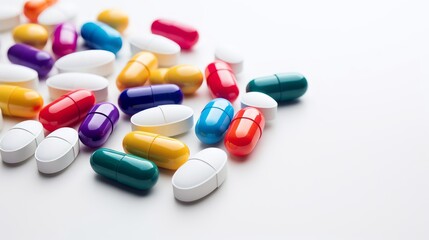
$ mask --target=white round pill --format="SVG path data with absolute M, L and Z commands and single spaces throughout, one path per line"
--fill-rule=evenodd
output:
M 241 104 L 241 108 L 249 107 L 253 107 L 257 109 L 262 112 L 264 116 L 267 121 L 273 120 L 276 118 L 277 112 L 278 103 L 272 98 L 266 94 L 259 92 L 248 92 L 243 95 L 242 95 L 240 100 Z
M 142 35 L 132 35 L 129 39 L 132 56 L 142 51 L 147 51 L 152 53 L 156 56 L 158 61 L 159 67 L 170 67 L 177 64 L 179 59 L 181 49 L 179 45 L 173 41 L 165 37 L 159 35 L 151 34 L 146 34 Z
M 3 3 L 0 9 L 0 31 L 3 31 L 11 29 L 19 25 L 20 23 L 20 9 L 11 7 L 10 6 L 6 6 Z
M 54 27 L 60 24 L 67 22 L 73 22 L 76 16 L 77 12 L 76 6 L 74 4 L 68 3 L 59 2 L 49 7 L 42 12 L 38 17 L 38 23 L 45 26 L 47 28 L 51 31 L 52 31 Z
M 226 46 L 218 46 L 215 51 L 215 59 L 222 61 L 230 65 L 230 66 L 235 74 L 237 74 L 241 72 L 243 68 L 243 62 L 244 60 L 242 54 L 238 51 L 234 47 L 225 45 Z

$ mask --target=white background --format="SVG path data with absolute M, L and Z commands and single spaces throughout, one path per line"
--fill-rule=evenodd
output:
M 201 39 L 192 52 L 182 54 L 180 63 L 196 64 L 203 70 L 212 59 L 215 45 L 220 42 L 235 45 L 245 56 L 244 72 L 238 77 L 242 94 L 248 81 L 255 77 L 290 71 L 299 72 L 307 77 L 309 84 L 308 92 L 299 103 L 279 107 L 277 119 L 268 125 L 255 151 L 245 160 L 230 158 L 228 178 L 222 186 L 208 197 L 193 204 L 182 204 L 174 199 L 171 184 L 172 172 L 162 170 L 157 184 L 148 194 L 141 194 L 101 178 L 90 168 L 89 157 L 92 151 L 82 146 L 80 155 L 73 164 L 60 174 L 49 176 L 38 173 L 34 157 L 16 167 L 0 163 L 0 239 L 9 239 L 272 239 L 429 239 L 429 107 L 429 26 L 426 1 L 371 0 L 353 1 L 326 0 L 274 1 L 244 1 L 220 0 L 208 2 L 198 1 L 142 1 L 138 0 L 102 1 L 75 0 L 79 7 L 78 26 L 88 20 L 94 20 L 101 9 L 119 7 L 130 14 L 130 26 L 125 35 L 149 32 L 150 22 L 159 17 L 166 17 L 191 24 L 199 30 Z M 119 92 L 114 83 L 116 76 L 130 57 L 127 42 L 118 57 L 115 74 L 110 77 L 111 84 L 109 100 L 116 104 Z M 105 146 L 117 150 L 122 150 L 121 141 L 131 127 L 126 117 L 122 117 L 117 128 Z M 194 108 L 196 120 L 202 108 L 210 99 L 205 82 L 195 96 L 185 99 L 184 104 Z M 192 130 L 179 139 L 187 143 L 193 155 L 203 148 Z M 6 51 L 12 42 L 10 34 L 1 34 L 1 62 L 7 62 Z M 20 120 L 7 117 L 1 135 Z M 49 97 L 42 80 L 39 88 L 47 103 Z M 0 0 L 1 5 L 6 4 L 21 5 L 20 1 Z M 238 110 L 238 101 L 233 104 Z

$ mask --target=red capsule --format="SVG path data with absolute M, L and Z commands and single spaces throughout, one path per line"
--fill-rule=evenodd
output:
M 251 107 L 246 107 L 237 112 L 230 125 L 225 136 L 224 144 L 228 152 L 234 155 L 239 156 L 245 156 L 251 153 L 255 147 L 261 137 L 265 124 L 265 120 L 263 115 L 260 111 L 255 108 Z
M 220 61 L 216 61 L 211 63 L 206 67 L 205 72 L 208 87 L 211 93 L 214 98 L 224 98 L 232 102 L 236 100 L 239 94 L 239 87 L 238 89 L 236 78 L 231 68 L 227 63 Z
M 45 129 L 49 131 L 53 131 L 59 128 L 64 127 L 70 127 L 76 124 L 85 118 L 88 111 L 92 108 L 95 103 L 95 98 L 94 94 L 90 91 L 86 90 L 75 90 L 64 95 L 47 105 L 40 111 L 39 116 L 39 120 L 42 124 Z
M 198 32 L 195 28 L 173 21 L 165 19 L 159 19 L 152 22 L 151 29 L 152 33 L 156 34 L 161 35 L 177 43 L 183 49 L 190 49 L 198 42 L 199 36 Z

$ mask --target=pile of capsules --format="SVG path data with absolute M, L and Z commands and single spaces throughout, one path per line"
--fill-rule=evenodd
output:
M 247 85 L 245 94 L 240 95 L 241 109 L 234 116 L 234 109 L 231 103 L 239 97 L 239 91 L 235 75 L 242 70 L 243 58 L 230 49 L 218 48 L 215 53 L 215 60 L 206 67 L 204 76 L 197 66 L 178 64 L 181 50 L 191 51 L 200 36 L 195 28 L 171 20 L 159 19 L 152 23 L 151 32 L 127 37 L 133 56 L 116 78 L 116 86 L 121 91 L 117 105 L 106 102 L 108 86 L 107 76 L 113 74 L 116 54 L 123 47 L 122 34 L 129 24 L 128 15 L 119 10 L 109 9 L 98 14 L 97 21 L 84 23 L 78 33 L 73 22 L 76 15 L 76 7 L 54 0 L 30 0 L 24 4 L 23 13 L 29 23 L 21 24 L 21 11 L 14 11 L 2 6 L 0 13 L 0 31 L 11 30 L 15 44 L 8 49 L 7 56 L 11 64 L 0 64 L 0 121 L 2 115 L 31 119 L 38 117 L 38 121 L 28 120 L 20 122 L 6 132 L 0 142 L 0 152 L 2 160 L 7 163 L 19 163 L 34 155 L 40 172 L 46 174 L 52 174 L 63 170 L 72 163 L 79 153 L 79 142 L 95 150 L 90 159 L 91 166 L 96 173 L 133 188 L 146 191 L 156 184 L 159 174 L 158 167 L 175 171 L 172 181 L 174 196 L 181 201 L 194 201 L 204 197 L 221 185 L 226 177 L 227 154 L 219 148 L 207 148 L 191 157 L 189 149 L 185 143 L 171 137 L 185 133 L 194 127 L 193 109 L 181 104 L 184 97 L 191 95 L 202 85 L 204 77 L 213 100 L 207 103 L 195 125 L 195 134 L 202 143 L 210 145 L 224 141 L 225 148 L 230 154 L 240 157 L 250 154 L 257 144 L 262 134 L 266 121 L 275 119 L 278 103 L 292 101 L 302 96 L 307 91 L 307 79 L 299 73 L 276 74 L 251 80 Z M 123 139 L 123 152 L 102 148 L 114 130 L 120 115 L 118 108 L 125 114 L 129 115 L 132 129 Z M 45 106 L 42 96 L 37 92 L 39 78 L 47 78 L 53 67 L 59 72 L 46 80 L 49 96 L 53 101 Z M 89 50 L 77 51 L 79 34 Z M 45 51 L 49 36 L 51 40 L 51 51 Z M 72 128 L 80 123 L 78 131 Z M 49 133 L 45 138 L 44 129 Z

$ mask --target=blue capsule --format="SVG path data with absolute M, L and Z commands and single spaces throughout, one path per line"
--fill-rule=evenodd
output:
M 115 54 L 122 48 L 122 39 L 120 33 L 116 30 L 106 24 L 99 22 L 87 22 L 82 26 L 81 31 L 81 35 L 85 42 L 85 43 L 89 48 L 109 51 Z
M 120 108 L 124 113 L 128 115 L 132 115 L 143 110 L 161 105 L 170 104 L 178 104 L 182 103 L 183 99 L 183 94 L 181 90 L 177 85 L 173 84 L 163 84 L 159 85 L 147 86 L 141 87 L 137 87 L 126 89 L 121 93 L 118 100 L 118 104 Z
M 197 122 L 195 128 L 195 132 L 200 141 L 206 144 L 214 144 L 221 141 L 231 122 L 233 118 L 234 114 L 234 110 L 231 103 L 227 100 L 222 98 L 218 98 L 211 101 L 206 105 L 201 113 L 200 117 Z

